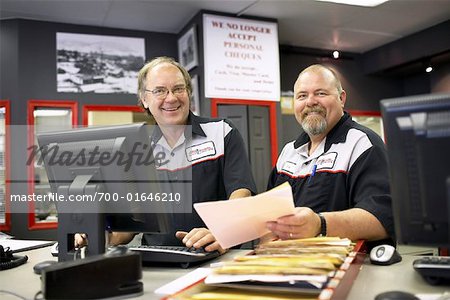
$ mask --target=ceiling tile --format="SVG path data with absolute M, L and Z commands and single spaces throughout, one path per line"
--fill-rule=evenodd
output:
M 236 0 L 229 1 L 215 0 L 64 0 L 0 0 L 0 18 L 24 18 L 55 22 L 63 22 L 76 24 L 159 32 L 178 33 L 195 14 L 202 9 L 227 13 L 249 15 L 277 19 L 279 26 L 279 40 L 281 44 L 303 47 L 332 49 L 336 48 L 351 52 L 363 52 L 450 19 L 450 0 L 393 0 L 373 8 L 353 6 L 309 0 Z

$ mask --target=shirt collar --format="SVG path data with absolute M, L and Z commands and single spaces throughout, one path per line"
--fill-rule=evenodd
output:
M 188 120 L 188 124 L 192 126 L 192 132 L 193 134 L 205 137 L 207 136 L 201 127 L 200 123 L 201 125 L 202 118 L 197 116 L 191 112 L 189 114 Z
M 190 111 L 189 113 L 187 122 L 184 135 L 186 139 L 191 139 L 192 134 L 193 135 L 197 135 L 201 136 L 206 137 L 206 135 L 200 125 L 201 121 L 201 117 L 199 117 L 195 115 Z M 151 139 L 153 143 L 157 143 L 161 138 L 162 136 L 162 132 L 159 126 L 157 125 L 156 125 L 152 134 Z
M 325 145 L 327 138 L 325 138 L 325 139 L 321 141 L 317 148 L 315 150 L 310 156 L 309 153 L 309 143 L 306 143 L 302 145 L 298 148 L 296 150 L 298 154 L 302 156 L 305 160 L 305 164 L 306 163 L 314 159 L 316 159 L 324 153 Z
M 324 150 L 326 153 L 331 146 L 333 144 L 341 142 L 345 142 L 347 132 L 346 128 L 350 127 L 350 124 L 352 120 L 350 114 L 344 111 L 343 115 L 335 126 L 331 130 L 327 135 L 325 139 L 326 139 Z M 310 142 L 309 136 L 303 131 L 298 138 L 294 141 L 294 148 L 297 149 L 301 146 Z
M 347 135 L 348 130 L 351 126 L 352 119 L 349 113 L 348 113 L 344 111 L 344 114 L 338 122 L 332 129 L 329 133 L 328 133 L 324 151 L 328 151 L 332 144 L 343 143 L 345 142 Z

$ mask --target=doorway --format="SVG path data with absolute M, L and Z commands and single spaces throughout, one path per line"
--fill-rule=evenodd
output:
M 276 102 L 266 101 L 255 101 L 228 99 L 212 99 L 212 117 L 228 118 L 233 123 L 242 135 L 250 162 L 257 189 L 257 194 L 266 190 L 267 182 L 270 172 L 276 161 L 278 153 L 277 145 L 276 122 Z

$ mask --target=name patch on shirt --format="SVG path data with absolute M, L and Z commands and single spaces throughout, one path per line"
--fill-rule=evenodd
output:
M 336 161 L 337 156 L 337 152 L 331 152 L 322 155 L 317 159 L 316 164 L 317 167 L 316 170 L 323 169 L 333 169 L 334 166 Z
M 186 149 L 186 153 L 187 159 L 190 162 L 195 161 L 202 158 L 210 156 L 214 156 L 216 153 L 216 149 L 214 143 L 211 141 L 209 141 L 204 143 L 197 145 L 192 146 Z
M 294 163 L 289 161 L 287 161 L 283 164 L 282 168 L 282 172 L 283 171 L 287 172 L 293 175 L 296 170 L 296 166 L 298 166 Z

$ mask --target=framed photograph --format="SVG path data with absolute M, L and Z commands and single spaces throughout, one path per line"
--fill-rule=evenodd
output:
M 198 64 L 197 40 L 197 39 L 195 26 L 191 27 L 178 41 L 178 51 L 179 61 L 183 67 L 185 67 L 188 71 L 197 66 Z
M 191 110 L 196 116 L 200 115 L 200 107 L 199 94 L 200 96 L 199 87 L 198 76 L 196 75 L 194 76 L 193 76 L 191 81 L 192 83 L 192 93 L 191 106 Z
M 86 93 L 112 93 L 135 94 L 137 89 L 137 78 L 139 70 L 145 62 L 145 38 L 140 38 L 71 33 L 59 32 L 56 35 L 57 59 L 56 57 L 57 79 L 57 92 Z

